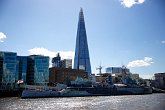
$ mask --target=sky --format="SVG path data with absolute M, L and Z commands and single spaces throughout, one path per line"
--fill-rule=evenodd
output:
M 87 36 L 92 72 L 96 74 L 100 71 L 95 69 L 101 64 L 103 67 L 102 72 L 105 72 L 106 67 L 120 67 L 124 64 L 133 73 L 138 73 L 143 78 L 153 78 L 154 73 L 165 72 L 165 0 L 0 0 L 0 51 L 6 51 L 17 52 L 17 56 L 26 56 L 36 54 L 50 56 L 50 58 L 55 57 L 58 51 L 62 58 L 74 58 L 74 54 L 76 42 L 76 37 L 78 22 L 78 17 L 81 6 L 84 13 Z

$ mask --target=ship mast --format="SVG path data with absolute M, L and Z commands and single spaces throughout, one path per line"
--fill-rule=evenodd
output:
M 95 69 L 98 70 L 99 70 L 99 75 L 101 75 L 102 74 L 101 70 L 102 70 L 104 66 L 101 66 L 101 64 L 98 66 L 99 67 Z

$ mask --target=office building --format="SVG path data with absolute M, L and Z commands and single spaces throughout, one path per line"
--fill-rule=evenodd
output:
M 124 69 L 121 67 L 107 67 L 106 69 L 106 73 L 109 73 L 117 75 L 122 75 L 123 72 L 129 73 L 130 73 L 130 70 L 128 68 L 124 68 Z M 123 70 L 124 70 L 125 71 L 123 71 Z
M 18 76 L 17 77 L 17 81 L 20 80 L 24 81 L 22 82 L 25 83 L 26 83 L 27 67 L 28 62 L 27 61 L 28 57 L 26 56 L 17 56 L 17 70 Z
M 48 83 L 49 81 L 49 57 L 39 55 L 23 56 L 17 56 L 17 53 L 11 52 L 4 52 L 0 51 L 0 88 L 3 89 L 11 89 L 19 87 L 17 85 L 17 83 L 20 79 L 21 81 L 22 79 L 23 83 L 28 84 L 44 85 Z
M 28 57 L 28 63 L 27 70 L 28 68 L 27 75 L 27 79 L 26 77 L 27 84 L 34 85 L 44 85 L 48 83 L 49 79 L 49 57 L 45 56 L 37 55 L 32 55 Z
M 74 63 L 74 69 L 79 69 L 77 70 L 81 69 L 84 70 L 89 74 L 87 75 L 91 74 L 91 67 L 89 53 L 88 47 L 87 38 L 86 32 L 85 25 L 84 17 L 82 7 L 79 14 L 78 28 L 77 31 L 76 46 L 75 52 Z
M 1 85 L 3 73 L 3 58 L 4 57 L 0 56 L 0 85 Z
M 63 59 L 65 60 L 61 60 L 61 67 L 64 68 L 72 68 L 72 59 Z
M 59 68 L 72 68 L 72 59 L 67 59 L 61 60 L 61 57 L 59 53 L 58 52 L 57 56 L 52 59 L 52 67 Z
M 58 52 L 57 56 L 52 59 L 52 67 L 55 67 L 60 68 L 61 66 L 61 58 L 59 53 Z
M 14 87 L 15 85 L 17 74 L 16 70 L 17 68 L 16 69 L 17 59 L 17 53 L 11 52 L 0 52 L 0 86 L 5 89 L 10 89 Z

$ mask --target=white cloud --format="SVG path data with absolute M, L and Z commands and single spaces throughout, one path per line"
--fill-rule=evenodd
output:
M 139 4 L 144 3 L 145 0 L 138 0 Z
M 161 41 L 162 44 L 165 44 L 165 41 Z
M 4 40 L 6 37 L 6 35 L 4 33 L 0 32 L 0 42 L 4 42 Z
M 152 58 L 148 57 L 146 57 L 142 60 L 135 60 L 128 63 L 127 67 L 144 67 L 149 66 L 154 63 Z
M 59 54 L 60 53 L 61 58 L 64 59 L 72 59 L 73 61 L 74 56 L 74 52 L 72 51 L 57 51 L 57 52 L 51 51 L 47 49 L 43 48 L 41 48 L 35 47 L 37 48 L 33 48 L 28 50 L 30 55 L 40 55 L 49 56 L 50 58 L 50 65 L 51 67 L 51 62 L 52 58 L 56 56 L 58 52 Z
M 72 51 L 59 51 L 60 55 L 63 59 L 73 59 L 74 57 L 74 52 Z
M 134 5 L 139 4 L 141 4 L 145 2 L 145 0 L 119 0 L 124 7 L 130 8 Z
M 38 47 L 34 48 L 28 50 L 30 55 L 42 55 L 52 57 L 56 56 L 56 53 L 52 51 L 47 50 L 49 49 L 41 48 L 36 48 Z

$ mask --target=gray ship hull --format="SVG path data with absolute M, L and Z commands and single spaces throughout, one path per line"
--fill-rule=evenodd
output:
M 22 92 L 22 96 L 20 97 L 25 98 L 32 98 L 49 97 L 71 97 L 88 96 L 103 96 L 120 95 L 133 95 L 146 94 L 151 93 L 153 92 L 149 90 L 151 89 L 146 89 L 145 87 L 145 89 L 141 87 L 124 87 L 108 88 L 102 88 L 86 87 L 71 87 L 64 89 L 60 91 L 55 91 L 47 90 L 49 91 L 44 90 L 40 91 L 36 90 L 25 90 Z
M 23 90 L 21 97 L 22 98 L 35 98 L 48 97 L 58 97 L 59 96 L 59 92 L 55 91 L 53 91 L 47 90 L 49 91 L 44 90 L 40 91 L 38 90 Z

